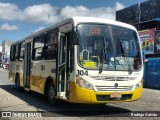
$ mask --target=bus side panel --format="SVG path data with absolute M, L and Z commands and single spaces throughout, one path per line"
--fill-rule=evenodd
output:
M 31 90 L 35 91 L 39 93 L 44 94 L 44 87 L 43 86 L 45 82 L 46 78 L 44 77 L 39 76 L 35 76 L 31 75 L 30 78 L 30 83 L 31 87 L 30 85 Z
M 14 68 L 15 67 L 14 63 L 15 65 L 15 62 L 10 62 L 9 65 L 9 74 L 8 78 L 14 83 L 15 83 L 15 78 L 16 72 Z
M 44 94 L 45 88 L 46 79 L 49 77 L 52 78 L 53 81 L 56 77 L 55 78 L 56 74 L 56 62 L 54 61 L 47 61 L 41 60 L 43 61 L 32 61 L 33 67 L 34 68 L 31 68 L 30 84 L 31 86 L 30 85 L 31 90 L 35 91 L 39 93 Z
M 20 82 L 20 86 L 24 87 L 23 86 L 23 61 L 19 61 L 15 62 L 10 62 L 9 67 L 9 79 L 14 83 L 15 83 L 15 79 L 17 72 L 19 74 Z

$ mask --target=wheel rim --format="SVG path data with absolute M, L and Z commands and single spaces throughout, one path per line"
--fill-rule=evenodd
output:
M 55 92 L 53 87 L 50 87 L 49 90 L 49 97 L 50 99 L 54 99 L 55 93 Z

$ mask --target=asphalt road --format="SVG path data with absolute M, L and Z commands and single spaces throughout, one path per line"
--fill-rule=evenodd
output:
M 0 110 L 1 112 L 8 111 L 12 111 L 12 113 L 17 111 L 17 113 L 21 113 L 22 116 L 22 112 L 27 111 L 31 112 L 31 111 L 35 112 L 39 111 L 42 116 L 46 116 L 39 119 L 46 119 L 46 117 L 48 117 L 47 119 L 54 119 L 52 118 L 61 119 L 81 119 L 91 119 L 95 120 L 100 119 L 112 119 L 116 120 L 119 119 L 123 120 L 136 119 L 142 118 L 140 119 L 156 119 L 158 120 L 160 117 L 156 117 L 156 116 L 160 116 L 160 90 L 157 90 L 144 88 L 143 91 L 142 97 L 138 101 L 122 103 L 118 103 L 102 105 L 97 105 L 75 104 L 71 104 L 60 101 L 60 104 L 56 106 L 52 106 L 48 103 L 44 97 L 44 96 L 34 92 L 23 91 L 18 91 L 15 89 L 15 85 L 10 81 L 8 79 L 8 72 L 3 70 L 0 67 Z M 17 120 L 18 119 L 22 119 L 15 115 L 14 118 L 9 117 L 5 118 L 0 118 L 1 119 L 13 119 Z M 144 116 L 149 116 L 147 117 L 142 117 Z M 27 119 L 29 118 L 24 118 Z

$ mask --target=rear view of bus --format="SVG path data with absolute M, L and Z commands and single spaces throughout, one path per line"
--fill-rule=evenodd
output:
M 72 87 L 75 89 L 71 89 L 71 102 L 98 103 L 116 102 L 129 101 L 133 101 L 139 99 L 141 95 L 142 90 L 143 64 L 141 54 L 140 42 L 138 37 L 137 32 L 133 27 L 122 23 L 112 22 L 114 23 L 106 23 L 100 21 L 96 23 L 82 23 L 77 24 L 76 28 L 78 39 L 78 43 L 75 49 L 76 53 L 75 54 L 75 59 L 76 83 L 72 82 Z

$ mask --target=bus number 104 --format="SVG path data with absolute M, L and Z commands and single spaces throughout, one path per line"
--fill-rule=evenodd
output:
M 78 70 L 77 69 L 78 75 L 84 76 L 83 75 L 89 76 L 88 75 L 88 71 Z

